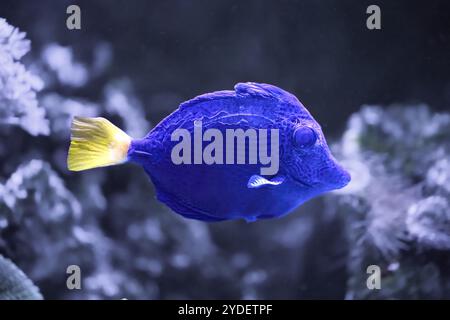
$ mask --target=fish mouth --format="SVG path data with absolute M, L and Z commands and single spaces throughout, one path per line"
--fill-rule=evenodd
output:
M 351 179 L 351 178 L 350 174 L 346 171 L 344 171 L 340 173 L 339 178 L 334 184 L 335 189 L 339 189 L 343 188 L 348 185 Z
M 333 168 L 329 169 L 324 172 L 325 173 L 325 177 L 327 177 L 323 180 L 326 181 L 326 184 L 333 189 L 339 189 L 343 188 L 348 185 L 351 179 L 350 173 L 339 165 L 337 165 Z
M 339 189 L 343 188 L 348 185 L 351 180 L 351 176 L 349 172 L 339 166 L 339 170 L 336 170 L 336 168 L 327 169 L 325 176 L 326 178 L 320 181 L 314 182 L 306 182 L 296 177 L 292 177 L 292 180 L 297 184 L 304 188 L 308 188 L 312 189 L 317 188 L 323 188 L 331 190 L 335 189 Z

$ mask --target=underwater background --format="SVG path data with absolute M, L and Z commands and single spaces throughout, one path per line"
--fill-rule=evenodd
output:
M 233 1 L 170 0 L 166 1 L 108 1 L 4 0 L 0 1 L 0 208 L 0 298 L 91 299 L 219 299 L 308 299 L 446 299 L 450 298 L 450 1 Z M 156 200 L 153 187 L 139 166 L 128 165 L 77 173 L 69 172 L 66 167 L 70 122 L 74 115 L 107 117 L 133 137 L 141 137 L 184 101 L 202 93 L 231 88 L 239 81 L 268 82 L 294 93 L 320 123 L 335 155 L 352 174 L 352 182 L 345 189 L 313 199 L 284 218 L 251 222 L 233 221 L 210 224 L 181 218 Z M 76 3 L 81 9 L 81 30 L 66 29 L 66 7 Z M 371 4 L 380 5 L 382 30 L 368 30 L 366 8 Z M 66 285 L 68 265 L 77 265 L 81 268 L 82 289 L 69 290 Z M 366 285 L 368 265 L 378 265 L 381 270 L 381 290 L 369 290 Z

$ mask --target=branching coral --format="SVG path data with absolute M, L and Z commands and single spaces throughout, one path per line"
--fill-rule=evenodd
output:
M 405 298 L 433 296 L 444 297 L 444 289 L 449 276 L 444 273 L 440 275 L 442 281 L 427 287 L 423 281 L 413 293 L 404 278 L 416 279 L 421 277 L 420 272 L 425 267 L 439 269 L 432 255 L 425 262 L 421 257 L 428 250 L 450 250 L 449 211 L 450 213 L 449 196 L 450 183 L 447 170 L 447 161 L 450 157 L 450 115 L 445 113 L 433 113 L 424 105 L 419 106 L 396 106 L 386 109 L 374 106 L 366 106 L 358 113 L 352 116 L 343 139 L 337 148 L 352 173 L 353 180 L 348 189 L 341 192 L 336 211 L 341 211 L 348 223 L 349 232 L 350 256 L 348 267 L 352 275 L 349 280 L 348 297 L 401 297 Z M 390 288 L 373 293 L 365 287 L 365 268 L 371 264 L 378 264 L 387 271 L 383 278 Z M 426 292 L 425 287 L 432 290 Z
M 40 78 L 27 71 L 20 59 L 30 50 L 30 41 L 25 38 L 25 33 L 20 31 L 7 23 L 5 19 L 0 19 L 0 123 L 20 126 L 32 135 L 49 135 L 49 129 L 48 122 L 45 117 L 45 109 L 39 107 L 36 97 L 36 93 L 43 88 L 43 83 Z

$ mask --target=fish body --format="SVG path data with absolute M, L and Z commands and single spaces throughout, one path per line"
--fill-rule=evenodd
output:
M 248 221 L 278 217 L 286 214 L 309 199 L 325 192 L 345 186 L 350 181 L 350 176 L 336 161 L 331 154 L 320 126 L 295 96 L 273 85 L 254 83 L 238 83 L 233 90 L 220 91 L 202 95 L 181 104 L 179 108 L 162 121 L 142 139 L 132 139 L 128 141 L 119 134 L 119 139 L 124 144 L 116 156 L 141 165 L 149 176 L 155 186 L 157 198 L 177 213 L 187 218 L 208 221 L 217 221 L 243 218 Z M 199 153 L 192 152 L 187 163 L 174 163 L 173 150 L 181 141 L 174 139 L 174 132 L 181 129 L 191 137 L 189 144 L 194 149 L 198 146 L 201 155 L 207 145 L 216 139 L 202 140 L 210 128 L 223 137 L 215 150 L 216 161 L 212 163 L 205 163 L 204 159 L 195 158 Z M 234 144 L 229 150 L 228 132 L 246 132 L 252 131 L 259 140 L 256 149 L 251 150 L 250 135 L 243 145 Z M 265 149 L 267 155 L 276 156 L 277 166 L 273 172 L 263 175 L 264 170 L 269 171 L 267 162 L 250 161 L 250 154 L 259 148 Z M 227 153 L 234 154 L 234 159 L 243 154 L 244 162 L 228 161 Z

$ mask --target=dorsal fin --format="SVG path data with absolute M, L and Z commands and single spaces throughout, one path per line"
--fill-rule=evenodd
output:
M 298 99 L 290 93 L 276 86 L 263 83 L 247 82 L 245 83 L 240 83 L 236 84 L 234 88 L 237 95 L 242 96 L 248 95 L 257 97 L 268 98 L 272 98 L 284 103 L 297 104 L 299 103 Z
M 207 101 L 233 97 L 238 96 L 249 96 L 265 98 L 272 98 L 284 103 L 297 104 L 299 103 L 298 99 L 290 93 L 280 88 L 273 85 L 262 83 L 248 82 L 243 83 L 237 83 L 234 87 L 234 91 L 228 90 L 217 91 L 215 92 L 203 94 L 193 98 L 180 104 L 180 110 L 190 106 Z
M 202 94 L 180 104 L 179 108 L 182 109 L 192 106 L 196 104 L 212 100 L 234 97 L 235 97 L 235 92 L 230 90 L 221 90 L 223 91 L 218 91 L 210 93 Z
M 294 95 L 280 88 L 270 84 L 250 82 L 246 82 L 244 83 L 238 83 L 234 86 L 234 90 L 226 90 L 203 94 L 193 98 L 180 104 L 179 110 L 189 109 L 195 106 L 199 106 L 206 102 L 213 101 L 217 101 L 236 98 L 253 98 L 272 99 L 276 104 L 287 105 L 300 111 L 299 117 L 312 117 L 309 113 Z M 212 105 L 207 105 L 205 110 L 211 111 Z M 220 103 L 219 102 L 213 105 L 220 110 Z M 267 104 L 268 106 L 272 106 L 272 104 Z

